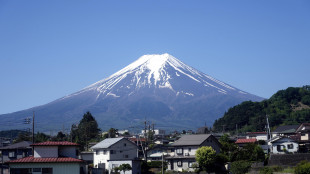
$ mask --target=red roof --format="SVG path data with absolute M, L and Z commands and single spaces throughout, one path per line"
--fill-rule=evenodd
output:
M 145 142 L 147 140 L 144 138 L 138 138 L 140 139 L 134 138 L 129 138 L 130 141 L 137 142 L 138 141 Z
M 56 142 L 58 141 L 49 141 L 45 142 L 37 143 L 30 145 L 33 146 L 80 146 L 76 143 L 74 143 L 66 141 Z
M 8 161 L 8 163 L 61 163 L 84 162 L 84 161 L 79 159 L 68 157 L 49 158 L 35 158 L 31 156 L 31 157 L 20 158 L 20 159 Z
M 249 143 L 255 143 L 257 141 L 256 138 L 252 138 L 254 139 L 236 139 L 238 140 L 234 143 L 238 144 Z

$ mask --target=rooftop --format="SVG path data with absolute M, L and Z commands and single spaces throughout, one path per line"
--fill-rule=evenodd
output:
M 8 146 L 2 147 L 1 146 L 0 150 L 13 149 L 22 149 L 29 148 L 32 143 L 33 142 L 27 141 L 21 141 L 23 142 L 16 143 Z
M 76 143 L 69 142 L 67 141 L 58 141 L 60 142 L 56 141 L 48 141 L 46 142 L 37 143 L 30 145 L 33 146 L 80 146 Z
M 190 145 L 200 145 L 207 139 L 212 135 L 210 134 L 198 134 L 194 135 L 184 135 L 178 140 L 174 143 L 173 142 L 173 146 L 177 146 Z
M 12 160 L 7 163 L 70 163 L 75 162 L 73 163 L 79 162 L 83 162 L 83 160 L 75 159 L 77 158 L 66 157 L 50 158 L 37 158 L 30 156 L 31 157 L 20 158 L 22 159 Z
M 274 131 L 271 132 L 282 133 L 293 133 L 298 129 L 299 125 L 283 125 L 285 126 L 281 126 L 277 127 Z
M 250 143 L 254 143 L 258 140 L 255 138 L 251 139 L 236 139 L 238 140 L 234 143 L 239 144 Z
M 125 139 L 122 137 L 120 138 L 109 138 L 105 139 L 102 141 L 91 147 L 91 149 L 108 148 L 122 139 Z

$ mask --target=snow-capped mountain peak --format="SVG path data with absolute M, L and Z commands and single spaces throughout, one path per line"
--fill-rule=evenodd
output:
M 184 94 L 188 96 L 201 95 L 206 92 L 207 94 L 211 90 L 223 94 L 230 92 L 238 93 L 243 95 L 248 94 L 243 91 L 237 89 L 197 70 L 185 64 L 176 58 L 166 52 L 165 54 L 161 54 L 143 55 L 135 61 L 119 71 L 107 78 L 97 82 L 72 95 L 76 95 L 88 91 L 97 91 L 97 98 L 110 96 L 117 97 L 124 95 L 128 96 L 136 93 L 139 89 L 144 87 L 156 89 L 161 88 L 166 88 L 171 90 L 176 95 Z M 185 82 L 189 86 L 188 89 L 186 87 L 177 85 Z M 197 88 L 198 92 L 191 89 L 193 87 Z

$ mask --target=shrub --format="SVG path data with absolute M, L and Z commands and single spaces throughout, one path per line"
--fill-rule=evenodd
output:
M 234 174 L 244 174 L 248 172 L 248 171 L 251 167 L 251 163 L 247 161 L 242 160 L 240 161 L 236 161 L 231 163 L 231 167 L 230 171 Z
M 273 174 L 273 169 L 269 167 L 265 167 L 260 170 L 260 174 Z
M 310 162 L 307 161 L 303 161 L 298 164 L 297 165 L 295 168 L 295 172 L 293 173 L 298 174 L 309 174 L 310 172 Z

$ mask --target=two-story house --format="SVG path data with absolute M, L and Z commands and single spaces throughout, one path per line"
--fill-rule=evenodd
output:
M 290 138 L 286 137 L 275 137 L 267 144 L 269 144 L 271 149 L 271 153 L 276 154 L 294 153 L 297 153 L 299 149 L 299 144 L 294 140 Z
M 32 149 L 30 146 L 32 143 L 28 141 L 21 141 L 23 142 L 16 143 L 5 147 L 1 147 L 0 150 L 0 173 L 9 173 L 9 167 L 5 163 L 11 160 L 14 160 L 19 159 L 25 157 L 32 156 Z
M 131 141 L 125 138 L 121 137 L 119 138 L 109 138 L 105 139 L 92 147 L 91 148 L 94 152 L 94 167 L 96 168 L 100 168 L 111 173 L 114 169 L 114 168 L 119 166 L 122 164 L 130 164 L 132 168 L 132 170 L 130 171 L 126 171 L 126 174 L 134 174 L 141 173 L 140 161 L 136 158 L 138 158 L 138 146 Z
M 169 163 L 168 168 L 168 170 L 177 171 L 187 170 L 190 171 L 194 171 L 193 165 L 196 161 L 195 158 L 195 154 L 198 148 L 204 146 L 211 146 L 218 154 L 220 151 L 220 144 L 216 138 L 213 135 L 209 134 L 197 134 L 195 135 L 184 135 L 178 140 L 174 143 L 171 145 L 174 147 L 174 151 L 170 154 L 171 156 L 165 158 L 168 162 Z
M 61 142 L 47 141 L 49 142 L 36 143 L 31 145 L 34 149 L 34 156 L 31 156 L 19 159 L 9 161 L 8 163 L 10 167 L 10 174 L 20 174 L 22 173 L 33 174 L 80 174 L 86 172 L 84 162 L 85 161 L 77 159 L 77 150 L 78 144 L 70 142 L 65 141 Z

